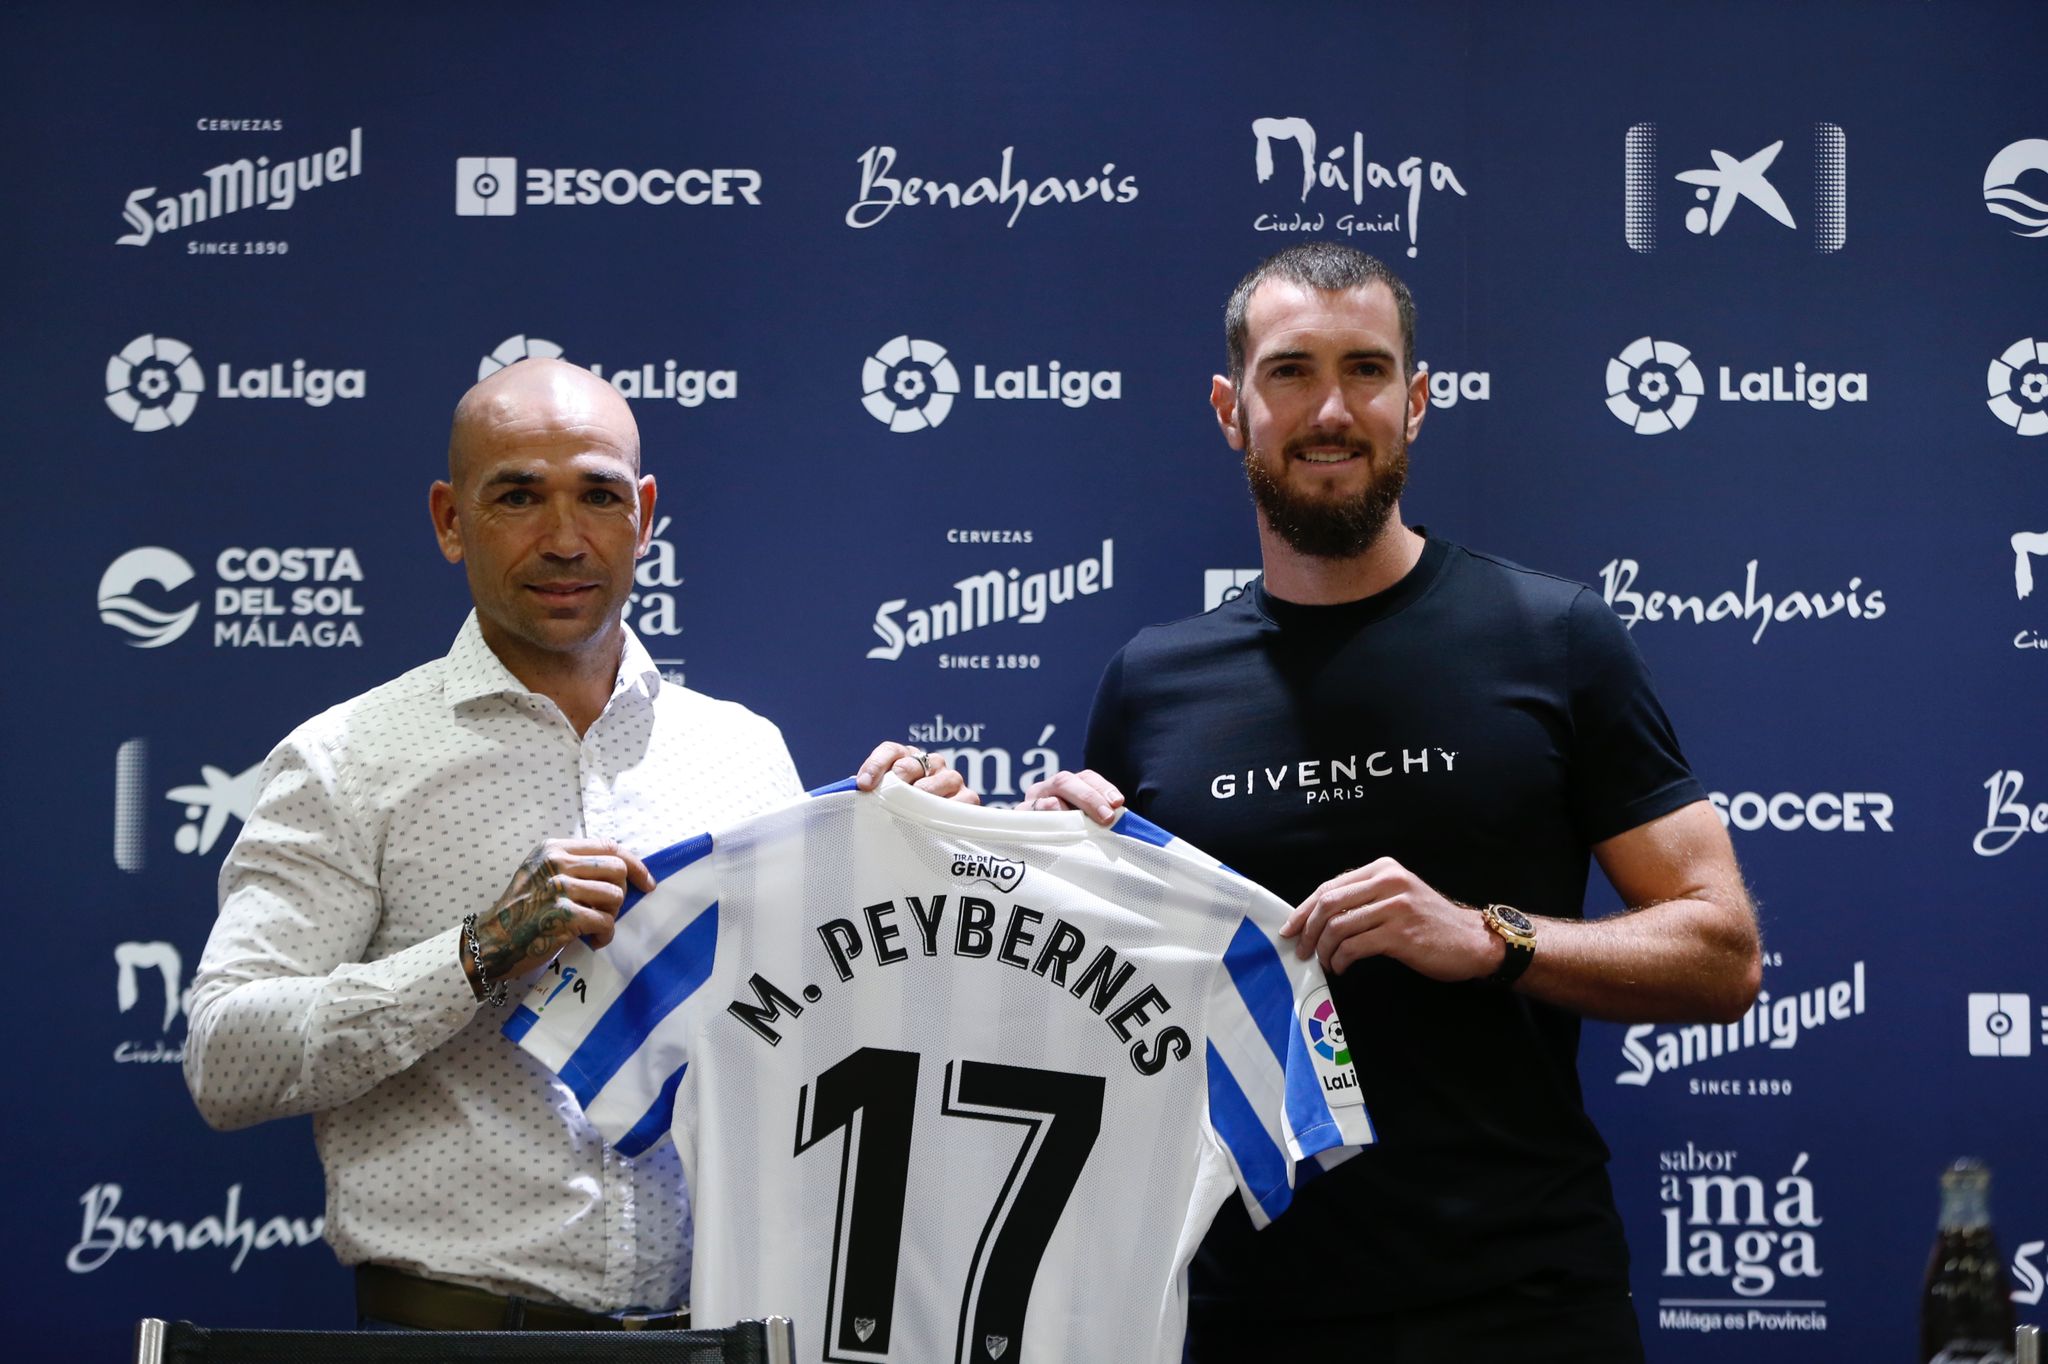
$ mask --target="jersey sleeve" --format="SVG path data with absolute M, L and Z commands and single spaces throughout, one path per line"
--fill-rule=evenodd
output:
M 1574 740 L 1567 781 L 1572 820 L 1587 843 L 1597 843 L 1706 797 L 1703 789 L 1691 773 L 1670 722 L 1656 696 L 1647 667 L 1620 620 L 1596 594 L 1582 589 L 1572 603 L 1569 624 L 1569 704 Z
M 654 892 L 630 895 L 619 912 L 614 940 L 600 951 L 580 940 L 564 950 L 542 975 L 503 1027 L 506 1036 L 557 1073 L 605 1139 L 625 1156 L 639 1156 L 669 1133 L 677 1089 L 690 1059 L 690 1002 L 710 976 L 716 956 L 719 911 L 713 839 L 705 834 L 645 859 L 658 882 Z
M 1321 965 L 1313 958 L 1301 962 L 1274 934 L 1284 919 L 1262 914 L 1242 919 L 1226 951 L 1211 999 L 1207 1065 L 1209 1126 L 1229 1160 L 1253 1224 L 1262 1228 L 1291 1204 L 1298 1162 L 1327 1167 L 1375 1139 Z

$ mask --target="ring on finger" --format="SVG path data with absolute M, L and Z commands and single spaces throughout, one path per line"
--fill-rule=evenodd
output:
M 926 753 L 910 748 L 907 752 L 907 756 L 913 758 L 919 763 L 921 770 L 921 779 L 930 777 L 932 770 Z

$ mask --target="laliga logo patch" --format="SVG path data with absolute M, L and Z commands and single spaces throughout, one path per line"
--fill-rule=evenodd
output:
M 1328 1103 L 1332 1106 L 1361 1105 L 1363 1100 L 1342 1021 L 1334 1005 L 1329 987 L 1323 986 L 1311 993 L 1301 1009 L 1300 1024 Z
M 196 407 L 197 397 L 205 388 L 203 372 L 189 345 L 173 338 L 145 334 L 136 338 L 106 363 L 106 402 L 112 413 L 141 433 L 184 424 Z
M 1614 415 L 1641 435 L 1653 435 L 1684 427 L 1692 419 L 1704 389 L 1703 377 L 1685 347 L 1646 336 L 1634 340 L 1606 365 L 1607 406 Z
M 863 407 L 893 432 L 910 432 L 938 426 L 946 417 L 961 386 L 958 374 L 941 345 L 924 340 L 913 340 L 905 334 L 892 339 L 862 363 Z
M 953 877 L 987 882 L 1007 894 L 1015 891 L 1025 874 L 1026 866 L 1022 860 L 1002 858 L 984 854 L 962 853 L 955 855 L 950 871 Z

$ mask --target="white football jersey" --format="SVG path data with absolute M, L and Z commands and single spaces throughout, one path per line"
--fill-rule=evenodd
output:
M 796 1320 L 800 1359 L 868 1364 L 1053 1364 L 1064 1361 L 1179 1361 L 1185 1324 L 1185 1266 L 1233 1184 L 1261 1226 L 1289 1206 L 1298 1160 L 1331 1164 L 1373 1137 L 1321 968 L 1275 938 L 1289 907 L 1130 812 L 1106 830 L 1076 812 L 993 811 L 936 798 L 891 779 L 874 795 L 844 784 L 647 858 L 659 887 L 626 905 L 609 948 L 568 948 L 508 1022 L 505 1033 L 556 1071 L 606 1138 L 632 1156 L 673 1131 L 695 1200 L 694 1319 L 708 1325 L 779 1313 Z

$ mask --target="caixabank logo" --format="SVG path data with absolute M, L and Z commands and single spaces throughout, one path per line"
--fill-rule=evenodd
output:
M 663 400 L 687 408 L 696 408 L 711 400 L 730 400 L 738 397 L 737 370 L 690 368 L 670 356 L 659 361 L 647 360 L 610 365 L 595 361 L 584 366 L 629 400 Z M 480 359 L 475 376 L 479 381 L 511 364 L 531 358 L 552 358 L 568 360 L 564 347 L 549 339 L 522 333 L 506 338 Z
M 1823 413 L 1841 404 L 1868 401 L 1868 372 L 1821 369 L 1802 360 L 1750 369 L 1719 365 L 1716 385 L 1712 391 L 1692 351 L 1682 344 L 1645 335 L 1634 339 L 1605 362 L 1606 405 L 1612 414 L 1639 435 L 1652 436 L 1680 430 L 1691 424 L 1703 400 L 1748 403 L 1799 404 Z
M 206 373 L 191 345 L 175 337 L 146 333 L 133 339 L 106 360 L 104 402 L 114 416 L 138 432 L 152 432 L 183 425 L 193 416 L 201 396 L 208 392 Z M 360 399 L 366 395 L 365 369 L 309 366 L 303 357 L 252 364 L 219 363 L 212 392 L 221 400 L 287 400 L 322 409 L 338 399 Z
M 356 551 L 348 547 L 225 547 L 214 556 L 211 589 L 192 590 L 198 575 L 189 559 L 164 546 L 141 546 L 119 555 L 102 574 L 97 595 L 99 618 L 137 648 L 154 649 L 174 645 L 188 634 L 210 599 L 213 610 L 212 647 L 360 647 L 364 606 L 356 597 L 364 576 Z
M 1665 243 L 1661 232 L 1671 211 L 1683 205 L 1681 217 L 1686 237 L 1765 243 L 1787 231 L 1810 239 L 1813 251 L 1826 254 L 1842 250 L 1847 238 L 1847 138 L 1839 123 L 1820 121 L 1812 124 L 1810 164 L 1799 150 L 1781 158 L 1788 140 L 1736 142 L 1721 132 L 1703 139 L 1669 136 L 1658 122 L 1633 123 L 1625 135 L 1624 176 L 1624 229 L 1629 249 L 1649 254 Z M 1667 141 L 1683 168 L 1669 173 L 1662 167 Z M 1808 205 L 1795 212 L 1784 191 L 1795 186 Z M 1673 183 L 1690 187 L 1676 192 Z
M 1988 407 L 1996 418 L 2021 436 L 2032 437 L 2048 433 L 2048 341 L 2026 337 L 2017 340 L 1990 363 L 1987 373 Z
M 758 170 L 735 168 L 634 169 L 530 166 L 522 178 L 517 157 L 459 157 L 456 162 L 455 211 L 458 216 L 512 216 L 522 207 L 570 207 L 642 205 L 657 207 L 759 206 L 762 177 Z
M 943 344 L 902 334 L 892 338 L 863 360 L 861 372 L 862 405 L 870 415 L 896 433 L 930 430 L 945 422 L 962 396 L 975 400 L 1033 400 L 1057 402 L 1070 409 L 1082 408 L 1095 401 L 1114 401 L 1123 397 L 1121 371 L 1080 369 L 1056 359 L 993 371 L 985 364 L 974 363 L 972 390 L 963 390 L 959 369 Z

